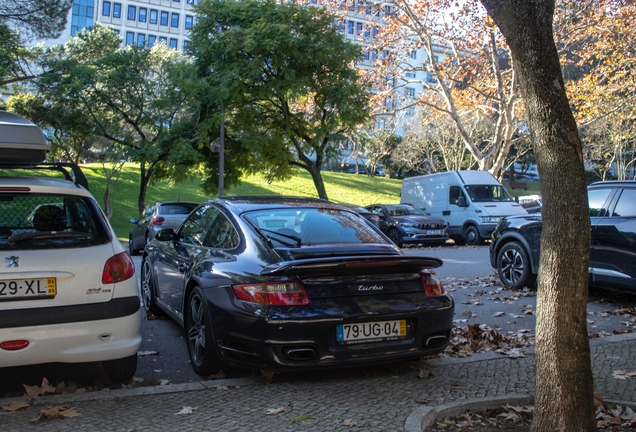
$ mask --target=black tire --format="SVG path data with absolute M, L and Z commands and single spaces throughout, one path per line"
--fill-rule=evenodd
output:
M 531 287 L 536 280 L 536 275 L 532 273 L 531 264 L 527 253 L 521 244 L 517 242 L 509 242 L 504 245 L 498 253 L 496 263 L 498 275 L 504 285 L 516 288 Z
M 221 363 L 214 346 L 214 339 L 212 329 L 211 320 L 206 299 L 199 287 L 195 287 L 190 294 L 184 319 L 184 327 L 187 346 L 191 364 L 195 372 L 201 376 L 207 376 L 218 373 L 221 367 Z
M 452 239 L 454 242 L 456 246 L 462 246 L 466 244 L 465 239 L 462 237 L 452 237 Z
M 139 254 L 139 249 L 135 249 L 134 246 L 134 242 L 132 236 L 133 235 L 129 235 L 129 243 L 128 241 L 129 252 L 131 256 L 134 256 Z
M 399 229 L 393 228 L 388 231 L 388 236 L 398 247 L 402 248 L 403 244 L 401 235 L 398 230 Z
M 478 229 L 474 225 L 470 225 L 465 228 L 463 235 L 467 245 L 479 245 L 483 243 L 483 239 L 480 235 Z
M 142 263 L 141 276 L 140 274 L 141 286 L 141 295 L 143 304 L 146 310 L 159 318 L 166 315 L 158 306 L 156 302 L 156 293 L 152 268 L 147 259 L 144 259 Z
M 137 368 L 137 354 L 135 353 L 134 355 L 120 359 L 104 361 L 102 363 L 104 370 L 111 382 L 123 382 L 130 381 L 133 377 Z

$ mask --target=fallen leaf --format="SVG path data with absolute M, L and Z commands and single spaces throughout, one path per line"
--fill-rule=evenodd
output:
M 179 412 L 175 413 L 175 415 L 192 414 L 194 410 L 196 410 L 198 407 L 184 406 Z
M 427 370 L 423 369 L 420 369 L 418 374 L 418 378 L 422 379 L 426 379 L 430 377 L 428 376 L 431 376 L 431 373 Z
M 286 407 L 279 407 L 281 408 L 272 409 L 268 409 L 266 414 L 269 415 L 275 415 L 279 414 L 283 412 L 287 412 L 290 410 Z
M 343 426 L 352 427 L 357 426 L 357 422 L 356 422 L 352 419 L 345 419 L 342 423 L 341 425 Z
M 9 405 L 0 407 L 5 411 L 10 412 L 14 412 L 19 410 L 26 409 L 30 408 L 30 405 L 23 402 L 18 402 L 14 401 L 9 404 Z

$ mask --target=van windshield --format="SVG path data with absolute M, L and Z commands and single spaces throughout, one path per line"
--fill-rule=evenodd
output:
M 510 202 L 514 201 L 504 187 L 500 185 L 466 185 L 465 187 L 472 202 Z

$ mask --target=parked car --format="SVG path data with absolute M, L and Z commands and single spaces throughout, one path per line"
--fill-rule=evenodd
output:
M 177 228 L 185 218 L 198 204 L 194 202 L 177 202 L 159 202 L 148 205 L 145 209 L 140 220 L 133 218 L 129 221 L 136 225 L 130 230 L 129 237 L 129 251 L 131 255 L 137 255 L 155 236 L 158 231 L 165 228 Z
M 372 213 L 364 207 L 352 204 L 346 204 L 340 203 L 339 205 L 344 206 L 354 211 L 364 218 L 375 227 L 380 228 L 380 219 L 377 215 Z
M 540 213 L 542 209 L 542 200 L 541 196 L 537 195 L 528 195 L 526 196 L 521 196 L 517 198 L 518 202 L 529 214 L 536 213 Z
M 588 193 L 591 222 L 591 245 L 589 270 L 590 284 L 603 287 L 636 291 L 636 181 L 608 181 L 594 183 L 588 187 Z M 490 264 L 496 269 L 501 280 L 506 285 L 519 288 L 534 285 L 538 271 L 542 222 L 540 213 L 526 216 L 510 217 L 501 221 L 492 235 L 492 242 L 490 246 Z
M 448 224 L 444 220 L 430 216 L 431 215 L 409 204 L 397 204 L 393 205 L 378 204 L 365 207 L 380 218 L 380 228 L 399 248 L 408 243 L 416 244 L 439 245 L 445 243 L 449 236 Z
M 197 374 L 206 376 L 226 366 L 273 370 L 294 370 L 385 363 L 443 352 L 451 337 L 454 303 L 433 270 L 443 262 L 436 258 L 407 256 L 355 212 L 324 200 L 280 197 L 224 197 L 205 202 L 192 212 L 178 229 L 162 229 L 143 252 L 141 281 L 143 303 L 154 315 L 167 315 L 183 326 L 191 364 Z
M 47 144 L 41 132 L 21 118 L 15 119 L 0 111 L 0 251 L 4 264 L 0 277 L 0 368 L 56 362 L 67 363 L 100 362 L 111 381 L 125 381 L 133 378 L 137 365 L 137 354 L 141 341 L 140 330 L 141 318 L 140 303 L 134 265 L 96 201 L 86 188 L 88 183 L 76 164 L 69 172 L 69 164 L 41 163 L 46 152 L 30 148 L 24 151 L 27 144 Z M 62 178 L 50 177 L 54 171 Z

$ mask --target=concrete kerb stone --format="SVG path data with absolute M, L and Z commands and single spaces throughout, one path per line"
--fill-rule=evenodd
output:
M 405 432 L 421 432 L 425 431 L 437 421 L 445 418 L 457 416 L 469 410 L 474 411 L 482 411 L 490 409 L 495 409 L 507 404 L 514 405 L 529 405 L 533 403 L 533 398 L 527 395 L 508 394 L 504 396 L 475 399 L 464 401 L 440 405 L 433 407 L 420 407 L 416 409 L 410 414 L 405 423 Z

